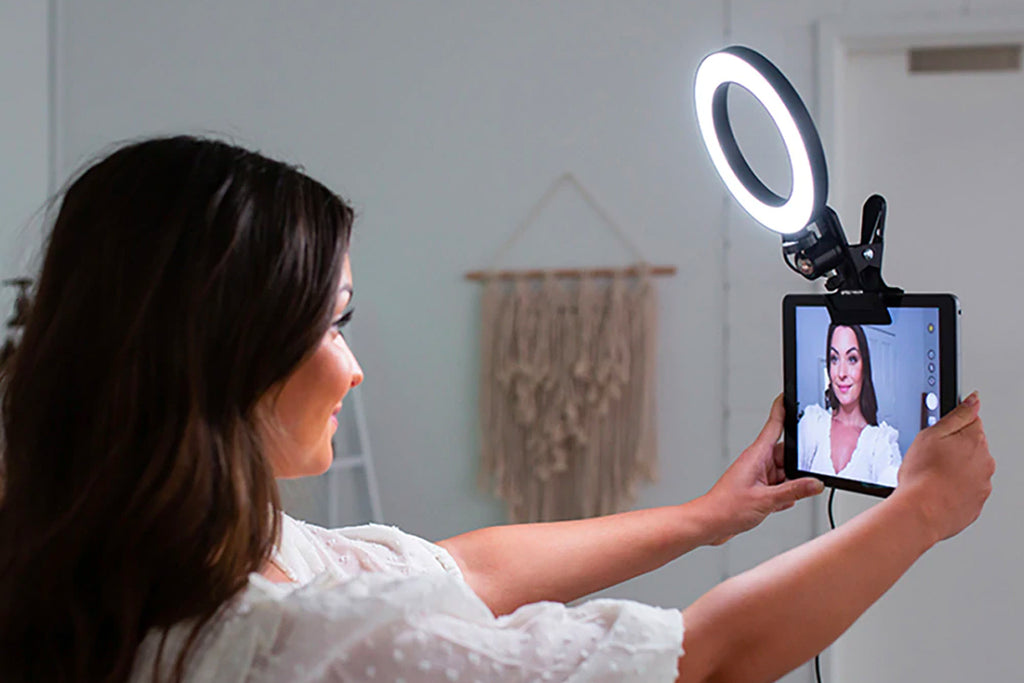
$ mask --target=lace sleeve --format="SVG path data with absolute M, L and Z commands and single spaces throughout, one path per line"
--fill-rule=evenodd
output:
M 798 423 L 798 468 L 803 471 L 810 471 L 815 456 L 823 440 L 828 438 L 830 416 L 826 411 L 816 404 L 810 404 L 806 408 Z
M 461 572 L 451 555 L 442 547 L 393 527 L 377 524 L 330 529 L 294 519 L 284 515 L 283 540 L 280 551 L 281 559 L 292 571 L 299 582 L 305 582 L 326 571 L 343 578 L 365 571 L 381 572 L 394 575 L 409 576 L 427 573 L 443 573 L 461 576 Z
M 368 543 L 373 543 L 390 550 L 400 563 L 408 564 L 412 570 L 441 570 L 461 576 L 461 571 L 452 556 L 443 547 L 419 537 L 402 531 L 396 527 L 377 524 L 369 524 L 363 526 L 321 531 L 329 535 L 341 534 L 347 539 L 353 539 Z
M 596 600 L 571 608 L 558 603 L 540 603 L 524 606 L 511 615 L 495 618 L 483 602 L 459 578 L 441 573 L 399 579 L 370 573 L 341 584 L 323 578 L 267 603 L 281 611 L 279 626 L 265 653 L 256 657 L 247 683 L 267 683 L 285 680 L 300 683 L 341 680 L 422 682 L 481 681 L 646 682 L 675 680 L 682 649 L 683 624 L 680 612 L 619 600 Z
M 879 431 L 874 452 L 874 460 L 877 464 L 878 469 L 877 478 L 878 483 L 889 486 L 896 487 L 898 480 L 898 470 L 902 463 L 902 456 L 899 446 L 899 431 L 884 421 L 879 426 Z

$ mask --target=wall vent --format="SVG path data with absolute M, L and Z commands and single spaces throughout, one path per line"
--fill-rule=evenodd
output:
M 945 73 L 999 71 L 1020 71 L 1022 46 L 1017 45 L 989 45 L 946 47 L 913 48 L 908 51 L 908 65 L 910 73 Z

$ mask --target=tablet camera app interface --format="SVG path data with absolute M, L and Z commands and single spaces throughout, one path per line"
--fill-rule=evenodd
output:
M 797 445 L 798 467 L 802 471 L 895 488 L 902 459 L 919 431 L 939 420 L 941 403 L 939 375 L 939 311 L 935 308 L 890 308 L 891 325 L 834 325 L 825 306 L 797 306 L 796 311 L 796 338 Z

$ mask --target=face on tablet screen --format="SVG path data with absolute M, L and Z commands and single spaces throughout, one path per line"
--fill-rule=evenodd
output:
M 939 310 L 935 308 L 890 308 L 891 325 L 834 325 L 825 306 L 796 306 L 795 313 L 797 432 L 797 465 L 801 471 L 895 488 L 901 460 L 918 432 L 938 420 L 941 407 Z

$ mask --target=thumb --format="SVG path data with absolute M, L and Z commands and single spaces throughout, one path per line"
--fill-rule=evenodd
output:
M 939 421 L 935 427 L 940 436 L 948 436 L 957 433 L 977 420 L 980 407 L 980 401 L 977 392 L 973 392 L 958 406 Z
M 819 494 L 825 489 L 822 481 L 809 477 L 805 477 L 797 480 L 787 481 L 772 487 L 773 499 L 774 506 L 776 510 L 791 506 L 798 500 Z
M 785 410 L 782 393 L 775 398 L 771 407 L 770 414 L 767 421 L 761 431 L 756 440 L 760 444 L 769 446 L 775 444 L 781 436 L 784 428 Z

